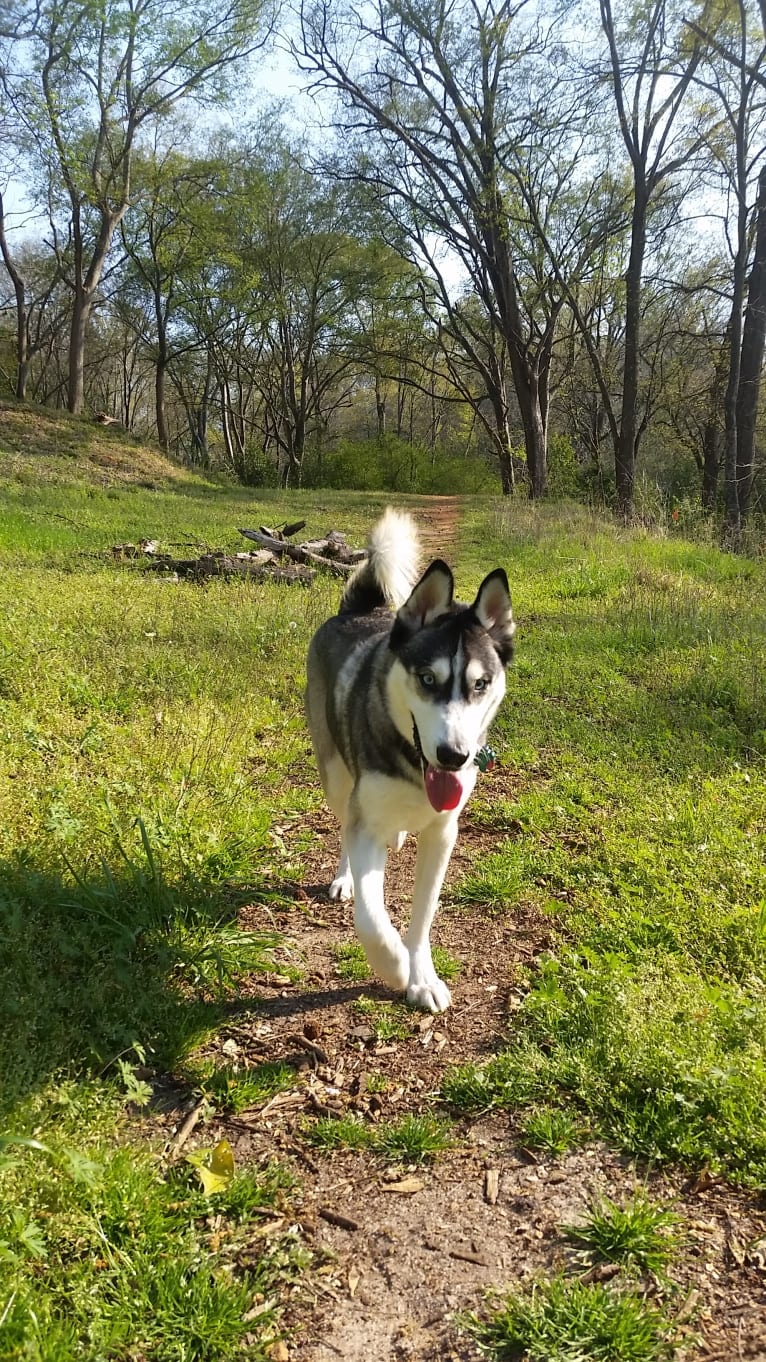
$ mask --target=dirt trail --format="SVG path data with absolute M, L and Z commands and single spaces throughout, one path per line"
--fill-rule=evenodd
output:
M 460 519 L 461 498 L 457 496 L 435 496 L 422 499 L 422 504 L 418 507 L 417 518 L 423 552 L 423 560 L 424 564 L 434 558 L 441 557 L 450 560 L 454 555 Z
M 288 850 L 299 851 L 308 867 L 300 883 L 283 885 L 279 903 L 252 903 L 242 914 L 243 926 L 285 933 L 288 959 L 303 971 L 298 983 L 276 974 L 252 979 L 252 1009 L 223 1028 L 210 1052 L 221 1063 L 248 1065 L 287 1059 L 295 1068 L 294 1086 L 258 1109 L 218 1119 L 199 1136 L 202 1143 L 227 1135 L 239 1166 L 277 1158 L 292 1168 L 299 1182 L 294 1211 L 300 1236 L 312 1252 L 312 1267 L 289 1291 L 286 1311 L 287 1351 L 277 1354 L 294 1362 L 404 1362 L 464 1362 L 479 1357 L 455 1316 L 481 1307 L 487 1287 L 501 1288 L 574 1266 L 561 1227 L 581 1217 L 589 1198 L 604 1192 L 619 1200 L 640 1184 L 675 1206 L 685 1219 L 685 1247 L 672 1276 L 698 1338 L 681 1355 L 715 1361 L 766 1358 L 766 1215 L 763 1202 L 704 1176 L 694 1180 L 648 1172 L 597 1142 L 555 1161 L 527 1151 L 513 1114 L 455 1121 L 453 1146 L 430 1164 L 412 1167 L 368 1152 L 318 1152 L 305 1135 L 316 1116 L 352 1114 L 370 1125 L 412 1112 L 438 1112 L 438 1090 L 448 1067 L 487 1059 L 513 1030 L 514 1013 L 523 994 L 523 972 L 550 943 L 548 922 L 523 902 L 502 916 L 455 902 L 455 885 L 500 843 L 523 834 L 512 813 L 520 791 L 547 778 L 544 770 L 516 772 L 501 768 L 479 779 L 492 782 L 492 812 L 481 817 L 469 806 L 446 882 L 433 939 L 461 962 L 450 1011 L 439 1017 L 408 1013 L 402 1036 L 377 1040 L 370 1019 L 355 1008 L 361 997 L 389 1003 L 392 995 L 376 984 L 346 982 L 337 961 L 337 944 L 353 941 L 351 908 L 329 902 L 324 889 L 334 874 L 338 851 L 337 828 L 329 812 L 284 821 L 279 830 Z M 419 514 L 426 552 L 451 558 L 460 516 L 458 498 L 432 498 Z M 386 891 L 394 918 L 405 916 L 412 888 L 414 845 L 411 838 L 391 861 Z M 497 1202 L 486 1196 L 487 1172 L 497 1176 Z M 763 1240 L 763 1264 L 742 1247 Z M 257 1245 L 269 1231 L 269 1220 L 255 1227 Z M 649 1279 L 642 1284 L 651 1297 L 658 1285 Z M 274 1220 L 274 1233 L 285 1231 L 284 1220 Z

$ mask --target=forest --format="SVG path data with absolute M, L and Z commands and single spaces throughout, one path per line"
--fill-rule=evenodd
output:
M 243 484 L 405 491 L 564 494 L 610 503 L 624 519 L 655 513 L 716 518 L 735 548 L 766 498 L 765 426 L 758 406 L 766 327 L 766 5 L 743 0 L 581 0 L 566 6 L 551 0 L 303 0 L 290 7 L 254 0 L 6 0 L 0 20 L 0 396 L 114 420 L 191 466 L 224 471 Z

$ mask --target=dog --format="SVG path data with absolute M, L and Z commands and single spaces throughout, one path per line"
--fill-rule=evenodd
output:
M 458 819 L 473 789 L 478 771 L 475 762 L 505 693 L 505 670 L 513 654 L 514 622 L 506 572 L 498 568 L 485 577 L 471 606 L 453 601 L 453 572 L 438 558 L 419 576 L 417 530 L 410 515 L 389 508 L 371 531 L 368 557 L 349 579 L 337 613 L 318 629 L 309 645 L 305 710 L 326 800 L 341 825 L 340 865 L 328 892 L 332 900 L 354 899 L 354 924 L 373 972 L 414 1006 L 437 1014 L 450 1006 L 451 994 L 432 963 L 430 932 L 447 866 L 457 837 Z M 390 920 L 384 902 L 384 876 L 388 847 L 399 851 L 408 833 L 418 835 L 418 847 L 410 925 L 404 941 Z

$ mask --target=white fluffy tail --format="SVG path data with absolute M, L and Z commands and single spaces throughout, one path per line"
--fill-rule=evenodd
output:
M 344 593 L 340 608 L 342 613 L 364 613 L 385 603 L 396 610 L 406 601 L 419 577 L 420 547 L 415 523 L 409 513 L 389 507 L 372 529 L 369 540 L 369 556 L 351 577 Z

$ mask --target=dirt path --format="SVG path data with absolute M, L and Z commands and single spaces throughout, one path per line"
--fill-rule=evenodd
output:
M 421 542 L 423 547 L 423 560 L 424 564 L 436 557 L 452 557 L 457 538 L 460 520 L 461 497 L 456 496 L 433 496 L 422 499 L 417 516 Z
M 295 1066 L 295 1085 L 259 1109 L 217 1120 L 204 1132 L 204 1144 L 227 1135 L 239 1166 L 278 1159 L 292 1168 L 300 1184 L 296 1205 L 301 1235 L 312 1252 L 313 1268 L 293 1289 L 287 1308 L 288 1350 L 278 1355 L 296 1362 L 381 1362 L 385 1359 L 467 1362 L 479 1356 L 455 1319 L 462 1312 L 480 1308 L 486 1291 L 573 1266 L 561 1226 L 580 1218 L 589 1200 L 603 1192 L 618 1200 L 647 1183 L 652 1196 L 671 1202 L 685 1218 L 686 1247 L 674 1274 L 679 1305 L 696 1317 L 697 1343 L 682 1355 L 715 1361 L 766 1358 L 766 1282 L 763 1269 L 742 1247 L 766 1238 L 764 1203 L 712 1180 L 653 1175 L 597 1142 L 555 1161 L 525 1151 L 512 1115 L 456 1122 L 453 1147 L 425 1166 L 410 1166 L 369 1153 L 317 1151 L 306 1138 L 306 1127 L 319 1115 L 355 1114 L 365 1122 L 387 1121 L 409 1112 L 440 1111 L 436 1097 L 445 1071 L 455 1064 L 486 1059 L 503 1041 L 522 990 L 519 973 L 548 943 L 546 923 L 526 908 L 501 917 L 451 903 L 450 889 L 497 841 L 496 829 L 471 825 L 470 812 L 450 870 L 434 940 L 461 961 L 461 974 L 452 984 L 453 1008 L 438 1018 L 410 1013 L 403 1037 L 377 1041 L 369 1023 L 354 1010 L 361 997 L 390 1003 L 390 993 L 373 983 L 349 983 L 340 978 L 337 943 L 353 941 L 350 908 L 328 902 L 323 888 L 333 873 L 339 844 L 331 815 L 313 818 L 309 872 L 277 909 L 254 903 L 242 915 L 247 927 L 283 931 L 304 977 L 293 986 L 277 975 L 252 980 L 253 1012 L 220 1031 L 211 1054 L 221 1063 L 255 1064 L 282 1059 Z M 406 903 L 411 888 L 414 848 L 409 840 L 390 868 L 390 902 Z M 503 771 L 493 773 L 499 800 L 512 798 L 520 778 Z M 283 828 L 286 842 L 306 836 L 305 820 Z M 498 1179 L 497 1201 L 487 1199 L 486 1180 L 490 1170 Z
M 411 1166 L 368 1152 L 318 1151 L 306 1135 L 317 1116 L 353 1114 L 368 1126 L 419 1111 L 446 1115 L 437 1098 L 445 1072 L 455 1064 L 482 1061 L 502 1045 L 523 992 L 523 972 L 549 944 L 547 921 L 522 904 L 502 916 L 454 902 L 454 887 L 469 870 L 511 834 L 506 809 L 524 786 L 544 776 L 500 769 L 486 776 L 506 814 L 479 821 L 469 807 L 447 880 L 433 938 L 460 962 L 451 1011 L 438 1018 L 407 1012 L 402 1034 L 378 1040 L 370 1015 L 358 1013 L 361 997 L 388 1004 L 392 996 L 373 982 L 353 983 L 343 978 L 336 947 L 353 941 L 351 908 L 328 902 L 325 891 L 338 859 L 338 830 L 329 812 L 282 822 L 286 850 L 299 849 L 308 867 L 300 883 L 285 885 L 279 904 L 251 903 L 241 914 L 244 927 L 285 933 L 288 960 L 302 970 L 299 983 L 278 975 L 252 979 L 252 1009 L 222 1028 L 209 1053 L 219 1062 L 246 1067 L 282 1059 L 294 1066 L 295 1084 L 260 1108 L 214 1120 L 201 1142 L 228 1136 L 239 1166 L 279 1159 L 293 1169 L 299 1185 L 295 1201 L 297 1231 L 311 1252 L 312 1267 L 288 1292 L 285 1322 L 289 1343 L 272 1355 L 297 1362 L 383 1362 L 387 1359 L 466 1362 L 478 1356 L 456 1317 L 481 1307 L 487 1288 L 501 1288 L 574 1266 L 561 1227 L 581 1217 L 589 1200 L 603 1192 L 619 1201 L 641 1184 L 684 1217 L 685 1248 L 673 1272 L 676 1308 L 694 1323 L 684 1355 L 718 1362 L 766 1358 L 766 1209 L 762 1201 L 709 1178 L 654 1174 L 596 1142 L 554 1161 L 526 1150 L 513 1114 L 456 1121 L 452 1147 L 430 1164 Z M 450 555 L 460 521 L 458 498 L 432 498 L 419 516 L 427 555 Z M 412 890 L 414 846 L 411 839 L 390 863 L 388 902 L 405 910 Z M 257 1227 L 259 1245 L 269 1232 L 269 1220 Z M 648 1279 L 642 1285 L 651 1297 L 658 1284 Z M 284 1220 L 273 1221 L 274 1232 L 285 1230 Z M 751 1249 L 762 1240 L 761 1259 Z

